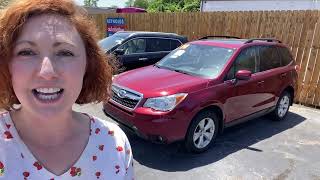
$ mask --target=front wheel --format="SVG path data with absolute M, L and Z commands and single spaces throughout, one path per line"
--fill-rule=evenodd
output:
M 193 119 L 191 124 L 188 130 L 185 141 L 186 150 L 190 152 L 194 152 L 198 153 L 206 151 L 214 141 L 215 140 L 218 133 L 218 122 L 219 122 L 217 117 L 215 113 L 211 111 L 204 111 L 199 114 Z
M 275 110 L 271 113 L 273 120 L 279 121 L 285 119 L 286 116 L 289 110 L 289 108 L 291 104 L 291 97 L 290 93 L 289 93 L 285 91 L 279 98 L 279 99 L 276 106 Z

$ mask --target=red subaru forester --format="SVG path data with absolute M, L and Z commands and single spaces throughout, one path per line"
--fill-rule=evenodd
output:
M 141 137 L 153 141 L 168 143 L 183 139 L 187 150 L 195 152 L 202 152 L 208 149 L 218 134 L 226 127 L 264 115 L 270 114 L 272 119 L 281 120 L 285 118 L 289 109 L 292 104 L 297 84 L 297 72 L 298 68 L 295 64 L 292 56 L 287 46 L 275 39 L 231 39 L 226 37 L 225 39 L 212 39 L 208 38 L 187 43 L 176 49 L 154 65 L 122 73 L 114 78 L 112 88 L 113 93 L 109 101 L 105 103 L 103 109 L 106 115 L 133 131 Z

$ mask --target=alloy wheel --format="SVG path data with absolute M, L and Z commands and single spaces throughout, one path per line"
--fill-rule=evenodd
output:
M 281 100 L 280 101 L 278 109 L 278 116 L 280 117 L 284 117 L 288 110 L 290 105 L 290 100 L 288 96 L 283 96 Z
M 193 136 L 193 140 L 194 144 L 197 148 L 201 149 L 209 145 L 215 132 L 215 124 L 212 118 L 205 118 L 201 120 L 195 129 Z

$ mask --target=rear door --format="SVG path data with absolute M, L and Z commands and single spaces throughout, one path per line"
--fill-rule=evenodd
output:
M 279 88 L 279 95 L 283 89 L 292 84 L 294 84 L 293 80 L 296 78 L 296 72 L 292 55 L 289 50 L 285 47 L 278 47 L 278 50 L 281 57 L 281 67 L 282 65 L 280 77 L 281 83 L 281 88 Z
M 154 37 L 152 38 L 147 38 L 147 45 L 146 50 L 149 55 L 149 57 L 146 61 L 145 59 L 145 65 L 149 65 L 154 64 L 160 60 L 165 56 L 171 52 L 173 50 L 181 45 L 181 44 L 178 40 L 166 38 L 162 38 L 158 37 L 159 38 Z
M 257 46 L 259 54 L 260 66 L 260 72 L 257 73 L 257 75 L 261 76 L 264 88 L 258 90 L 261 97 L 260 103 L 258 104 L 257 109 L 258 110 L 262 110 L 273 106 L 276 104 L 277 96 L 278 92 L 281 87 L 281 75 L 283 72 L 283 68 L 281 68 L 281 58 L 279 54 L 276 46 L 272 45 L 260 45 L 262 46 Z

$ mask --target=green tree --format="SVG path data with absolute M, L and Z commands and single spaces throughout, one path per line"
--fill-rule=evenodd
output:
M 184 7 L 182 9 L 183 12 L 195 12 L 200 11 L 200 0 L 194 0 L 196 1 L 192 1 L 184 5 Z
M 8 5 L 11 0 L 0 0 L 0 9 L 2 9 Z
M 130 7 L 134 5 L 134 0 L 127 0 L 125 3 L 126 8 L 127 7 Z
M 147 0 L 135 0 L 133 6 L 135 7 L 144 8 L 142 9 L 147 9 L 149 5 L 149 1 Z
M 199 11 L 200 9 L 200 0 L 151 0 L 148 7 L 148 12 L 192 12 Z
M 84 0 L 84 6 L 91 7 L 97 7 L 97 2 L 100 0 Z

